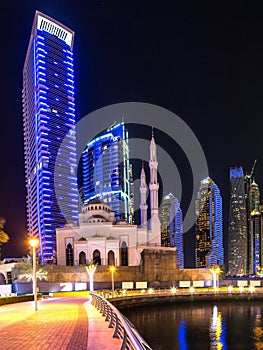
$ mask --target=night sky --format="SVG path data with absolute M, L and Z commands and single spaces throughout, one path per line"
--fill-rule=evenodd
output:
M 263 7 L 260 1 L 174 1 L 169 3 L 158 1 L 97 1 L 93 0 L 77 1 L 19 1 L 0 3 L 1 47 L 1 151 L 0 216 L 7 218 L 6 230 L 11 239 L 2 249 L 2 257 L 19 257 L 26 253 L 26 230 L 25 187 L 23 154 L 22 87 L 22 71 L 35 11 L 37 9 L 56 19 L 75 31 L 75 71 L 77 120 L 99 108 L 116 103 L 133 101 L 151 103 L 168 109 L 184 120 L 198 138 L 206 156 L 210 176 L 220 188 L 223 199 L 225 241 L 226 239 L 229 202 L 229 167 L 241 165 L 249 172 L 256 158 L 258 162 L 255 172 L 256 182 L 263 186 L 262 131 L 263 94 Z M 185 234 L 186 266 L 193 266 L 193 233 Z M 169 143 L 161 132 L 156 131 L 156 142 L 169 150 Z M 182 163 L 180 153 L 171 152 L 179 169 Z M 186 199 L 182 198 L 182 206 L 186 210 L 188 185 L 184 191 Z

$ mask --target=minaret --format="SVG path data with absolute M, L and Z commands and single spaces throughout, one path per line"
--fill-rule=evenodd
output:
M 147 211 L 148 207 L 147 202 L 147 188 L 145 172 L 144 167 L 144 163 L 142 163 L 142 166 L 140 178 L 140 211 L 141 227 L 146 228 L 147 228 Z
M 150 159 L 149 163 L 150 171 L 150 182 L 149 186 L 150 192 L 151 217 L 151 228 L 153 236 L 153 243 L 156 244 L 161 245 L 160 221 L 159 219 L 158 210 L 158 196 L 159 184 L 157 180 L 157 172 L 158 166 L 157 155 L 156 144 L 155 142 L 153 128 L 152 131 L 152 137 L 150 145 Z
M 149 184 L 150 192 L 151 213 L 151 219 L 154 215 L 158 215 L 158 194 L 159 184 L 157 181 L 157 171 L 158 165 L 156 151 L 156 145 L 155 143 L 153 129 L 152 131 L 152 137 L 150 145 L 150 159 L 149 163 L 150 171 L 150 186 Z

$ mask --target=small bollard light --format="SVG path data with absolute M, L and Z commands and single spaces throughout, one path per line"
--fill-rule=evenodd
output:
M 195 289 L 192 285 L 189 289 L 189 290 L 192 295 L 195 291 Z
M 239 288 L 240 293 L 243 293 L 244 289 L 244 286 L 240 285 Z
M 251 294 L 255 292 L 255 287 L 252 285 L 249 286 L 249 291 Z
M 233 292 L 233 287 L 234 286 L 230 285 L 228 287 L 228 292 L 231 293 Z
M 172 294 L 176 294 L 177 290 L 177 288 L 173 286 L 173 287 L 170 288 Z
M 145 293 L 145 289 L 142 289 L 141 292 L 141 294 L 144 294 Z
M 153 294 L 154 290 L 153 288 L 149 288 L 148 290 L 148 294 Z

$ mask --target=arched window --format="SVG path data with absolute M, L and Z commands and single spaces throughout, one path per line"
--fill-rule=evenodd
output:
M 66 265 L 69 266 L 73 266 L 73 248 L 71 244 L 69 243 L 66 248 Z
M 96 264 L 101 265 L 101 260 L 100 251 L 96 249 L 93 253 L 93 262 Z
M 6 279 L 4 274 L 2 273 L 0 273 L 0 285 L 6 284 Z
M 86 255 L 82 250 L 79 255 L 79 265 L 85 265 L 86 263 Z
M 115 265 L 115 256 L 113 251 L 111 249 L 108 253 L 108 265 Z
M 121 249 L 121 265 L 124 266 L 128 266 L 128 248 L 126 242 L 122 242 Z

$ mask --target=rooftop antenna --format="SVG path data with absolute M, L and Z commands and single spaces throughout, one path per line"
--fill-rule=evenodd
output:
M 251 170 L 251 172 L 249 176 L 250 180 L 252 178 L 255 168 L 257 162 L 257 158 L 254 162 L 253 166 Z
M 110 131 L 117 123 L 117 122 L 115 119 L 114 122 L 108 127 L 107 131 Z

